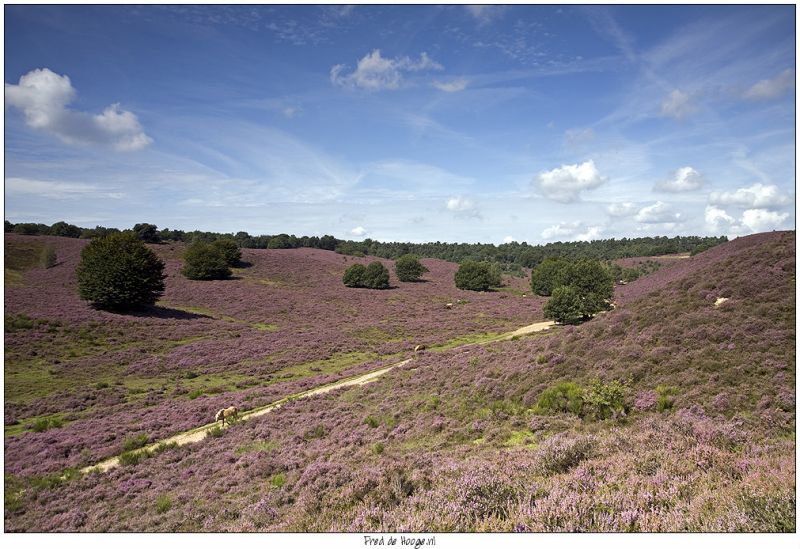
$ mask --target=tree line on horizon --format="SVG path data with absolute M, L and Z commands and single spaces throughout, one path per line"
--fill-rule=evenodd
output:
M 426 243 L 381 242 L 368 238 L 362 241 L 342 240 L 331 235 L 299 237 L 287 234 L 253 236 L 246 232 L 224 233 L 159 229 L 153 224 L 141 223 L 126 231 L 131 231 L 146 243 L 158 243 L 166 241 L 199 242 L 209 243 L 222 239 L 233 239 L 241 248 L 264 249 L 280 249 L 313 248 L 334 251 L 345 255 L 366 256 L 394 259 L 410 254 L 424 258 L 434 258 L 459 263 L 466 261 L 497 263 L 504 272 L 522 274 L 521 268 L 534 268 L 546 259 L 557 258 L 573 261 L 580 259 L 609 260 L 683 253 L 695 254 L 727 241 L 727 237 L 675 236 L 642 237 L 573 242 L 560 242 L 532 245 L 527 242 L 500 244 L 430 242 Z M 91 239 L 125 231 L 98 226 L 93 229 L 80 227 L 61 221 L 50 225 L 35 223 L 11 223 L 6 219 L 4 231 L 27 235 L 44 235 Z

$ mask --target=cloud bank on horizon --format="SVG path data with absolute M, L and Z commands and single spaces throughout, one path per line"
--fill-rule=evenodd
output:
M 528 242 L 685 234 L 735 236 L 795 226 L 795 31 L 792 6 L 353 6 L 15 6 L 7 6 L 6 46 L 17 53 L 6 61 L 5 197 L 8 220 L 127 227 L 141 221 L 172 228 L 272 234 L 282 232 L 405 241 Z

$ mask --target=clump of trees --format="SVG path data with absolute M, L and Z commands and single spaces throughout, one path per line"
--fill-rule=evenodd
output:
M 210 280 L 225 279 L 231 275 L 230 266 L 223 251 L 220 246 L 199 241 L 191 244 L 187 249 L 184 255 L 184 266 L 181 272 L 186 277 L 193 280 Z
M 383 289 L 389 288 L 389 271 L 381 262 L 375 261 L 366 266 L 359 264 L 355 264 L 349 267 L 345 272 L 343 276 L 343 283 L 349 287 L 360 288 Z
M 555 260 L 544 262 L 532 271 L 531 286 L 536 294 L 551 296 L 544 308 L 544 316 L 564 324 L 574 324 L 592 317 L 600 311 L 610 309 L 610 301 L 613 296 L 614 280 L 609 270 L 596 260 L 581 260 L 573 262 Z
M 420 280 L 422 275 L 429 271 L 419 260 L 417 256 L 411 254 L 407 254 L 398 258 L 395 263 L 395 271 L 399 280 L 405 282 L 416 282 Z
M 488 262 L 484 262 L 468 261 L 461 263 L 454 277 L 456 287 L 460 289 L 479 291 L 486 291 L 491 288 L 500 286 L 502 283 L 502 278 L 498 268 Z
M 211 246 L 219 250 L 225 259 L 226 262 L 229 267 L 234 267 L 241 264 L 241 249 L 235 240 L 228 238 L 222 238 L 211 243 Z
M 90 301 L 95 307 L 112 310 L 125 310 L 154 304 L 164 291 L 164 265 L 151 250 L 146 247 L 141 240 L 131 233 L 117 233 L 93 240 L 81 251 L 81 260 L 77 269 L 79 294 L 82 299 Z

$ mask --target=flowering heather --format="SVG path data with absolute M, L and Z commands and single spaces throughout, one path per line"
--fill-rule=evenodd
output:
M 734 240 L 624 286 L 635 290 L 618 299 L 618 308 L 587 323 L 508 341 L 426 352 L 363 387 L 352 387 L 289 403 L 272 413 L 245 421 L 199 443 L 166 450 L 134 464 L 61 481 L 62 470 L 120 452 L 126 439 L 145 434 L 152 440 L 206 422 L 214 409 L 229 403 L 248 408 L 308 386 L 388 363 L 390 352 L 408 350 L 410 342 L 438 343 L 468 332 L 495 331 L 540 320 L 541 301 L 507 292 L 476 294 L 452 289 L 453 264 L 425 260 L 429 282 L 402 284 L 384 291 L 346 289 L 340 275 L 355 260 L 316 250 L 246 250 L 244 259 L 254 265 L 208 291 L 197 282 L 168 278 L 165 302 L 193 310 L 197 317 L 110 317 L 87 308 L 85 324 L 95 319 L 98 345 L 76 345 L 72 359 L 51 346 L 82 341 L 71 319 L 53 312 L 29 317 L 60 319 L 65 325 L 6 334 L 6 414 L 20 405 L 19 421 L 56 412 L 66 416 L 64 427 L 6 436 L 6 531 L 738 531 L 795 531 L 795 338 L 794 233 L 773 233 Z M 565 380 L 587 388 L 596 380 L 623 385 L 628 414 L 602 421 L 565 412 L 533 412 L 540 394 Z M 9 401 L 9 370 L 32 376 L 51 391 L 44 394 L 16 389 Z M 32 367 L 41 359 L 59 383 L 76 375 L 77 381 L 66 388 Z M 364 353 L 331 369 L 318 359 L 340 360 L 344 353 Z M 24 313 L 27 302 L 15 303 L 7 291 L 6 313 Z M 298 359 L 321 371 L 295 370 L 289 379 Z M 164 248 L 168 273 L 179 268 Z M 673 403 L 659 411 L 659 396 L 667 394 Z M 448 310 L 443 305 L 459 298 L 470 302 Z M 256 323 L 276 324 L 276 331 L 254 329 Z M 714 307 L 717 296 L 730 297 L 724 306 Z M 207 392 L 192 400 L 188 396 L 199 387 Z

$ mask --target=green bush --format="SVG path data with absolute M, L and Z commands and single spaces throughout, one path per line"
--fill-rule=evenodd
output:
M 161 240 L 160 236 L 157 230 L 157 226 L 152 224 L 145 223 L 135 224 L 132 230 L 139 239 L 147 243 L 159 243 Z
M 373 444 L 372 449 L 373 454 L 377 455 L 381 455 L 383 453 L 384 449 L 384 444 L 380 442 Z
M 454 277 L 456 288 L 475 291 L 486 291 L 493 287 L 499 287 L 502 283 L 502 279 L 499 270 L 488 262 L 478 262 L 469 260 L 461 263 Z
M 81 251 L 81 260 L 77 269 L 78 284 L 80 297 L 100 308 L 121 310 L 154 304 L 164 290 L 164 264 L 132 233 L 117 233 L 93 240 Z
M 342 279 L 344 284 L 349 287 L 379 289 L 384 289 L 389 287 L 389 273 L 385 266 L 379 261 L 375 261 L 365 267 L 360 264 L 355 264 L 349 267 L 345 272 Z
M 548 258 L 534 268 L 531 273 L 531 288 L 534 293 L 541 296 L 550 296 L 557 287 L 564 285 L 564 280 L 570 265 L 567 261 L 556 258 Z
M 119 461 L 121 465 L 126 466 L 133 466 L 139 463 L 148 456 L 145 451 L 131 451 L 123 452 L 119 457 Z
M 379 423 L 377 419 L 376 418 L 372 416 L 368 416 L 365 420 L 365 422 L 364 423 L 373 428 L 374 428 L 378 427 Z
M 286 477 L 285 473 L 281 472 L 282 473 L 277 473 L 272 476 L 270 480 L 271 485 L 276 488 L 280 488 L 284 486 L 286 482 Z
M 63 426 L 63 420 L 60 418 L 39 418 L 30 426 L 31 430 L 38 433 L 46 431 L 53 428 L 58 428 Z
M 224 430 L 218 425 L 215 426 L 208 430 L 208 434 L 212 437 L 217 438 L 222 437 L 224 434 Z
M 616 418 L 625 415 L 629 408 L 625 401 L 626 393 L 626 389 L 624 385 L 616 380 L 609 383 L 603 383 L 598 380 L 594 380 L 588 389 L 584 394 L 584 404 L 585 412 L 592 415 L 595 419 L 602 420 L 612 417 Z
M 123 446 L 123 451 L 125 452 L 130 451 L 144 447 L 149 441 L 149 437 L 146 433 L 132 437 L 128 438 L 124 441 Z
M 40 257 L 40 266 L 46 269 L 51 268 L 56 265 L 57 261 L 57 255 L 55 250 L 52 245 L 46 245 L 42 250 Z
M 362 281 L 366 267 L 359 263 L 350 266 L 344 273 L 343 280 L 344 285 L 350 287 L 362 287 Z
M 583 412 L 584 400 L 584 389 L 573 382 L 561 382 L 556 385 L 545 390 L 539 398 L 534 408 L 535 413 L 543 415 L 550 413 L 570 413 L 581 416 Z
M 676 387 L 660 385 L 655 389 L 657 397 L 656 406 L 656 410 L 659 412 L 663 412 L 672 409 L 675 401 L 675 397 L 678 393 L 678 389 Z
M 222 254 L 228 266 L 233 267 L 239 265 L 241 258 L 241 251 L 239 246 L 235 240 L 229 238 L 226 238 L 213 241 L 211 246 L 219 250 Z
M 76 226 L 62 221 L 60 221 L 53 224 L 49 229 L 49 234 L 53 236 L 58 236 L 74 238 L 79 238 L 81 235 L 82 229 Z
M 218 247 L 198 241 L 189 246 L 184 255 L 184 266 L 182 273 L 185 277 L 195 280 L 214 280 L 227 278 L 231 273 L 228 263 L 223 253 Z
M 543 313 L 545 318 L 551 319 L 562 324 L 577 324 L 583 317 L 581 305 L 581 298 L 575 288 L 568 286 L 561 286 L 554 289 L 552 295 L 543 308 Z
M 419 281 L 422 275 L 430 270 L 420 263 L 418 256 L 407 254 L 398 258 L 395 262 L 395 271 L 399 280 L 405 282 L 414 282 Z

